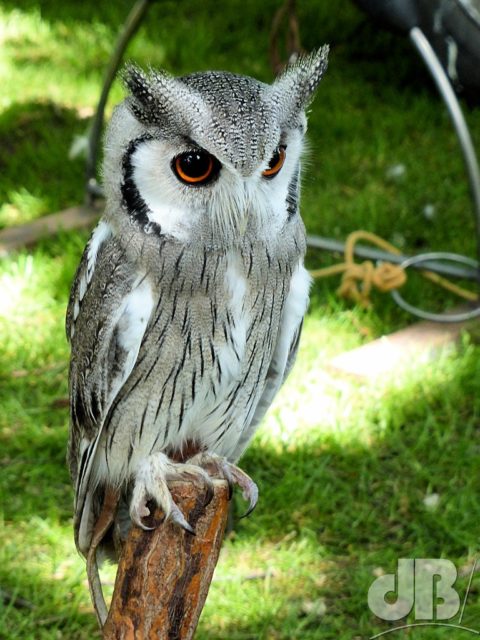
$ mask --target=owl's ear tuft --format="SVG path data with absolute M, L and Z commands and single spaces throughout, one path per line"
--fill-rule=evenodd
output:
M 291 64 L 278 76 L 273 85 L 273 87 L 279 97 L 284 93 L 284 96 L 294 100 L 295 107 L 299 110 L 306 108 L 312 100 L 315 92 L 328 66 L 328 61 L 329 45 L 324 45 L 316 51 L 301 57 Z
M 149 69 L 148 73 L 131 63 L 126 65 L 120 76 L 130 93 L 126 100 L 126 105 L 137 120 L 148 126 L 164 126 L 169 122 L 178 121 L 178 103 L 182 97 L 179 83 L 168 72 Z M 186 99 L 190 98 L 187 94 Z
M 120 76 L 131 95 L 127 99 L 126 103 L 132 113 L 136 119 L 145 124 L 157 124 L 160 116 L 159 110 L 158 97 L 155 87 L 150 77 L 139 67 L 132 63 L 128 63 L 121 72 Z
M 152 86 L 149 79 L 142 69 L 132 63 L 128 63 L 120 74 L 125 85 L 129 90 L 133 97 L 146 106 L 154 102 L 155 98 Z

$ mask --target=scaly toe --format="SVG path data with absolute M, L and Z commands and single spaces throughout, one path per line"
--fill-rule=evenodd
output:
M 200 482 L 205 487 L 204 508 L 212 500 L 214 492 L 213 482 L 205 470 L 198 466 L 190 463 L 176 463 L 169 459 L 164 453 L 158 452 L 145 459 L 136 476 L 130 507 L 130 515 L 133 522 L 144 530 L 150 530 L 155 527 L 148 526 L 143 522 L 144 518 L 152 515 L 147 505 L 151 499 L 163 510 L 165 517 L 193 535 L 195 532 L 173 500 L 168 486 L 169 482 L 179 481 Z
M 173 471 L 169 472 L 167 476 L 167 480 L 184 479 L 194 482 L 200 480 L 204 486 L 205 493 L 204 502 L 204 507 L 206 507 L 212 500 L 214 493 L 214 488 L 212 480 L 208 474 L 203 468 L 189 460 L 187 463 L 180 465 L 176 465 Z
M 167 498 L 163 493 L 162 501 L 158 500 L 158 504 L 165 514 L 165 518 L 170 520 L 174 523 L 190 533 L 195 535 L 195 532 L 185 518 L 183 514 L 171 497 Z M 146 525 L 142 519 L 152 515 L 149 508 L 147 507 L 147 503 L 150 498 L 145 492 L 140 498 L 135 500 L 133 495 L 130 510 L 130 515 L 133 522 L 145 531 L 149 531 L 155 529 L 155 527 Z
M 229 462 L 224 458 L 215 454 L 204 452 L 195 456 L 189 460 L 189 464 L 194 464 L 207 469 L 212 475 L 217 474 L 224 478 L 227 481 L 229 489 L 229 500 L 233 492 L 233 486 L 238 485 L 242 490 L 242 495 L 249 503 L 249 508 L 242 518 L 248 516 L 254 509 L 258 501 L 258 488 L 256 484 L 247 474 L 234 464 Z

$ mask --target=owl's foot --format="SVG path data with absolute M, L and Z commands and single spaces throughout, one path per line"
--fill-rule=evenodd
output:
M 230 498 L 232 494 L 234 485 L 239 486 L 242 491 L 243 498 L 249 502 L 249 507 L 246 513 L 242 517 L 248 516 L 254 509 L 258 500 L 258 488 L 255 482 L 243 471 L 239 467 L 216 454 L 209 452 L 204 452 L 196 455 L 189 459 L 188 463 L 206 470 L 209 476 L 218 475 L 226 480 L 229 486 Z
M 135 524 L 145 530 L 150 530 L 155 527 L 148 526 L 141 520 L 152 514 L 147 504 L 152 498 L 164 512 L 165 517 L 177 524 L 190 533 L 195 533 L 179 508 L 173 500 L 167 482 L 178 480 L 201 481 L 205 488 L 205 504 L 209 503 L 213 495 L 213 484 L 207 472 L 189 461 L 185 463 L 176 463 L 169 459 L 164 453 L 156 452 L 145 459 L 136 476 L 130 506 L 130 517 Z

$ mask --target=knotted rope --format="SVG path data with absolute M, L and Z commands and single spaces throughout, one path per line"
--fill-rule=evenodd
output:
M 351 232 L 346 240 L 344 254 L 344 262 L 324 268 L 309 271 L 313 278 L 322 278 L 342 274 L 341 284 L 337 291 L 340 296 L 350 299 L 367 308 L 371 305 L 370 296 L 373 288 L 385 293 L 401 287 L 407 282 L 407 275 L 405 269 L 400 265 L 387 262 L 382 262 L 377 265 L 368 260 L 360 263 L 355 262 L 354 252 L 356 243 L 362 240 L 395 255 L 402 254 L 395 246 L 373 233 L 362 230 Z M 427 270 L 420 270 L 423 277 L 466 300 L 473 301 L 478 301 L 477 294 L 455 284 L 449 280 L 437 274 Z

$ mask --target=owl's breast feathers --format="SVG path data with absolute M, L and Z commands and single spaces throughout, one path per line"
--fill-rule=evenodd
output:
M 162 451 L 174 457 L 192 443 L 233 460 L 240 456 L 281 384 L 295 356 L 302 321 L 308 300 L 309 278 L 302 265 L 304 249 L 303 229 L 299 227 L 294 235 L 269 247 L 260 242 L 246 241 L 240 247 L 223 251 L 211 251 L 164 240 L 153 259 L 147 252 L 133 260 L 128 250 L 104 228 L 94 233 L 91 243 L 97 243 L 92 270 L 92 248 L 87 248 L 78 272 L 69 307 L 68 324 L 72 347 L 70 379 L 72 424 L 70 447 L 71 472 L 77 483 L 77 496 L 86 492 L 86 486 L 103 482 L 120 483 L 133 474 L 140 460 L 154 451 Z

